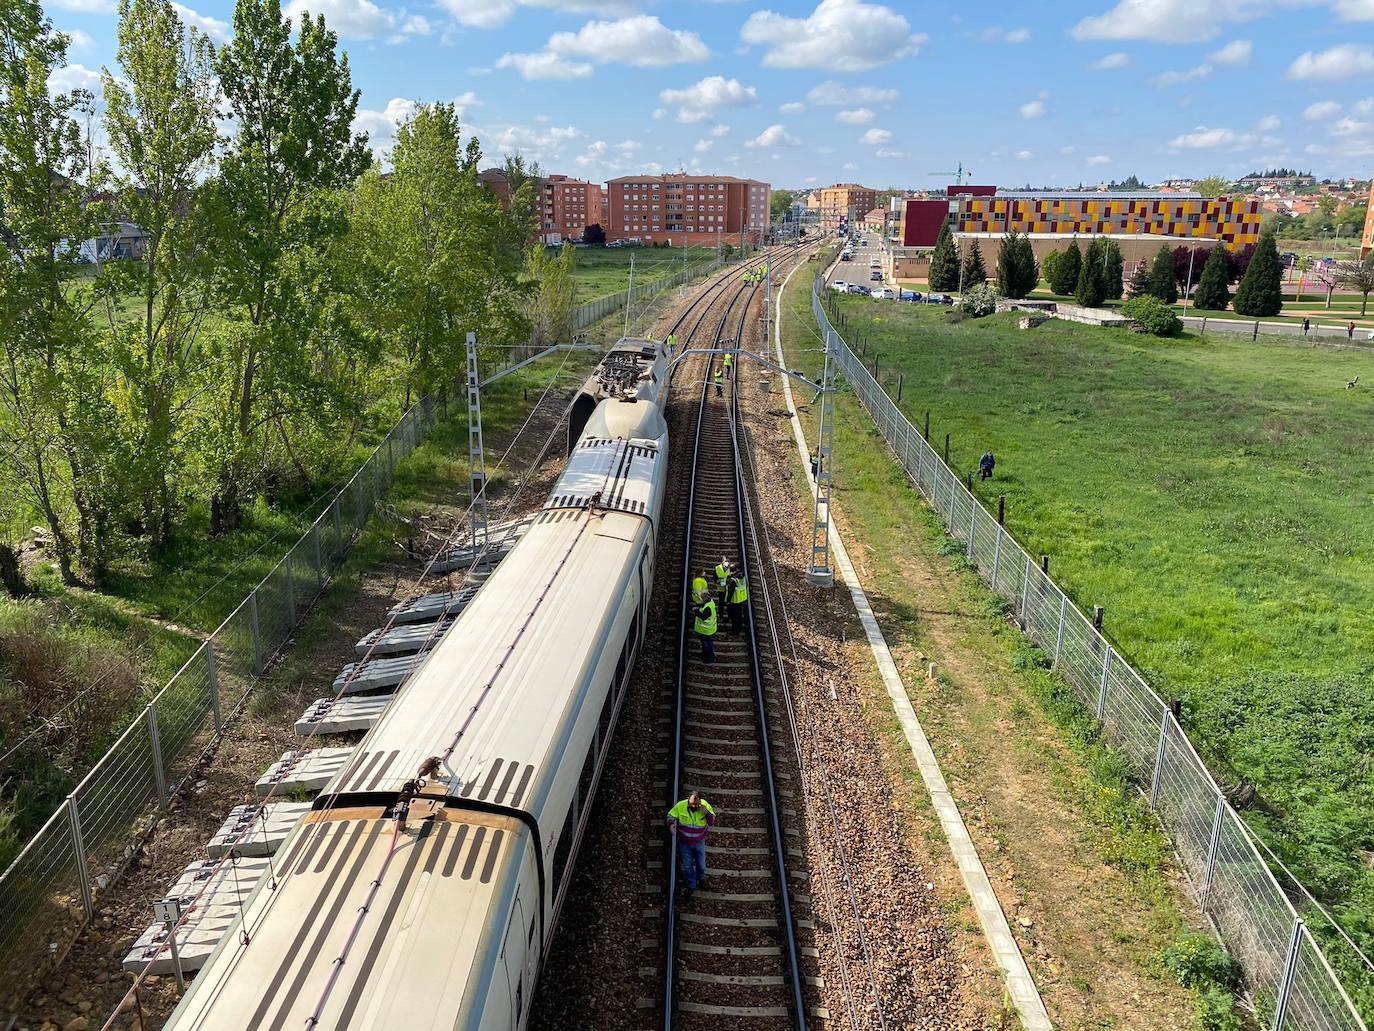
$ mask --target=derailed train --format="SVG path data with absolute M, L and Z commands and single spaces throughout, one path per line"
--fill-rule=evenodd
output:
M 569 462 L 540 513 L 463 614 L 404 687 L 282 848 L 274 877 L 265 879 L 172 1016 L 167 1028 L 248 1031 L 289 1028 L 452 1029 L 503 1031 L 525 1028 L 536 979 L 550 941 L 647 618 L 667 463 L 667 431 L 661 408 L 667 358 L 653 341 L 623 341 L 607 355 L 576 401 Z

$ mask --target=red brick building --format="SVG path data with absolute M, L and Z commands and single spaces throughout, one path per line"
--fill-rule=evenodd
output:
M 582 239 L 586 225 L 603 223 L 600 185 L 559 175 L 550 175 L 541 180 L 541 238 L 545 243 L 557 245 L 568 239 Z
M 672 174 L 657 176 L 625 176 L 608 182 L 608 201 L 602 222 L 608 241 L 622 240 L 646 243 L 666 243 L 673 246 L 715 246 L 719 241 L 739 245 L 744 239 L 761 244 L 768 231 L 770 217 L 771 185 L 762 182 L 727 176 Z
M 500 168 L 493 167 L 478 172 L 479 181 L 490 191 L 495 195 L 503 209 L 509 211 L 512 194 L 511 186 L 506 172 Z

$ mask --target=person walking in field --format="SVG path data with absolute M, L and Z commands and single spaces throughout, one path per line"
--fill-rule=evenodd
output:
M 701 642 L 703 662 L 708 665 L 713 664 L 715 660 L 714 637 L 717 631 L 717 607 L 714 598 L 706 597 L 694 607 L 694 630 Z
M 1352 319 L 1348 324 L 1347 331 L 1348 339 L 1353 339 L 1353 336 L 1356 326 L 1355 322 Z
M 989 448 L 982 456 L 979 461 L 980 477 L 981 480 L 987 480 L 992 478 L 995 465 L 995 459 L 993 454 Z
M 1304 337 L 1308 335 L 1310 328 L 1310 318 L 1304 316 L 1302 323 L 1302 329 Z
M 687 797 L 674 805 L 667 814 L 667 827 L 675 841 L 686 884 L 686 892 L 689 896 L 706 881 L 706 840 L 709 829 L 716 824 L 716 815 L 713 808 L 697 790 L 692 790 Z

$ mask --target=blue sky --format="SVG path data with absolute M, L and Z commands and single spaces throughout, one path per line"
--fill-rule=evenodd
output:
M 1145 179 L 1242 173 L 1263 165 L 1300 166 L 1331 177 L 1374 175 L 1374 0 L 1097 0 L 969 6 L 830 0 L 679 0 L 294 0 L 292 9 L 323 13 L 347 50 L 362 98 L 358 122 L 383 154 L 396 124 L 419 101 L 457 101 L 491 161 L 518 150 L 552 171 L 598 180 L 642 171 L 688 170 L 754 176 L 787 187 L 855 180 L 871 186 L 932 187 L 945 180 L 930 173 L 964 164 L 978 183 L 1068 185 L 1135 174 Z M 59 83 L 99 87 L 94 74 L 114 56 L 115 0 L 46 0 L 52 20 L 75 41 Z M 232 0 L 190 0 L 182 15 L 222 41 L 232 15 Z

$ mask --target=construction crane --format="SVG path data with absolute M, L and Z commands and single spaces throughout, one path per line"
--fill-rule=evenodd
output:
M 956 186 L 961 186 L 965 177 L 971 178 L 971 172 L 965 170 L 960 162 L 956 171 L 937 171 L 928 174 L 934 176 L 954 177 Z

